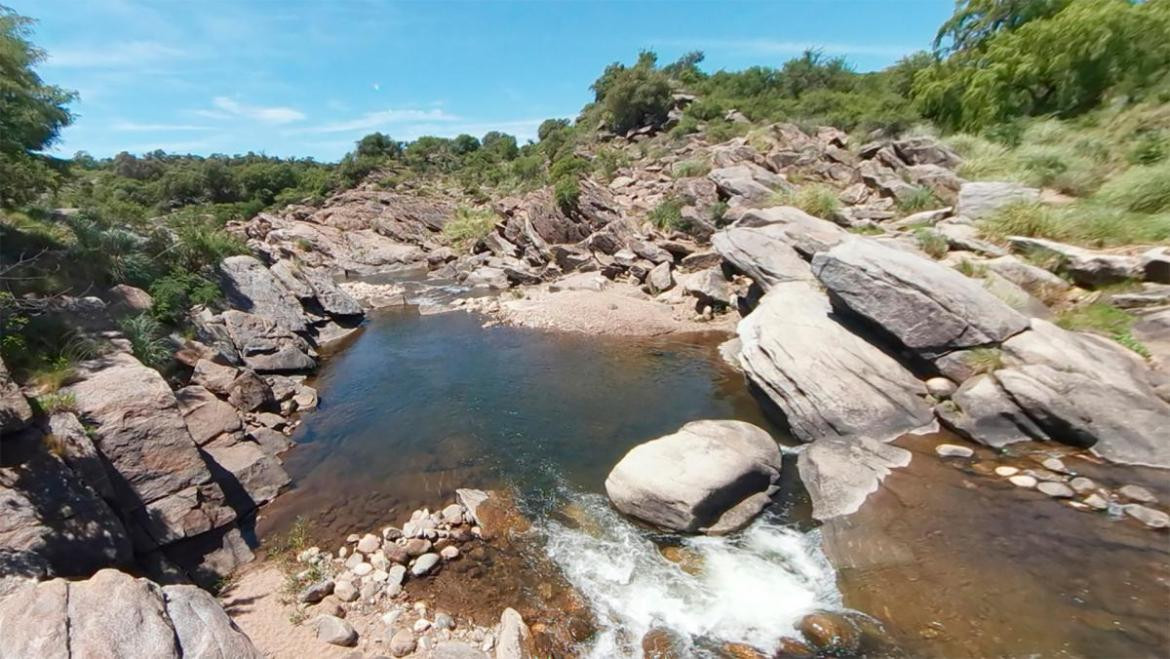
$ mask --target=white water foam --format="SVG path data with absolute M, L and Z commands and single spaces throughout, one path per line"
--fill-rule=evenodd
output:
M 816 609 L 841 607 L 833 569 L 821 551 L 818 533 L 805 534 L 763 519 L 731 537 L 697 537 L 685 539 L 682 545 L 702 556 L 702 569 L 698 575 L 689 574 L 662 556 L 648 534 L 617 514 L 602 495 L 573 495 L 573 499 L 588 520 L 578 528 L 571 528 L 552 519 L 542 524 L 548 554 L 592 607 L 601 631 L 584 652 L 589 657 L 642 657 L 641 637 L 654 627 L 666 627 L 690 642 L 702 638 L 713 641 L 745 643 L 771 652 L 781 636 L 791 635 L 802 616 Z M 690 647 L 689 654 L 701 654 L 700 648 Z

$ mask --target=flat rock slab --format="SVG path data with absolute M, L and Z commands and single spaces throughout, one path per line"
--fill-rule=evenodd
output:
M 907 466 L 911 460 L 911 453 L 904 449 L 863 436 L 848 438 L 827 438 L 815 442 L 800 453 L 798 460 L 799 473 L 812 501 L 814 518 L 820 520 L 851 514 L 859 509 L 869 495 L 875 491 L 892 469 Z
M 803 442 L 824 438 L 863 435 L 889 439 L 929 423 L 933 415 L 924 400 L 926 386 L 896 361 L 835 321 L 828 297 L 809 282 L 790 282 L 777 285 L 762 298 L 756 309 L 739 323 L 738 332 L 741 343 L 739 361 L 748 377 L 783 413 L 793 434 Z

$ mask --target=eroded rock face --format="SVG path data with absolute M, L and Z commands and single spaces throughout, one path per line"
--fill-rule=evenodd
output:
M 222 506 L 223 496 L 203 461 L 180 413 L 175 396 L 158 372 L 144 366 L 130 354 L 116 353 L 83 364 L 79 372 L 82 379 L 62 390 L 75 396 L 78 413 L 93 425 L 93 443 L 116 473 L 114 485 L 117 506 L 124 516 L 132 517 L 147 536 L 139 539 L 148 548 L 200 533 L 230 522 L 235 518 L 234 512 Z
M 311 349 L 305 340 L 293 333 L 285 326 L 267 317 L 236 310 L 227 310 L 222 315 L 223 322 L 232 341 L 245 364 L 256 371 L 263 373 L 290 372 L 310 370 L 316 366 L 316 362 L 309 354 Z
M 770 208 L 746 210 L 739 214 L 734 224 L 735 227 L 769 227 L 768 235 L 775 239 L 788 243 L 806 258 L 810 258 L 816 253 L 827 250 L 839 243 L 850 238 L 850 234 L 840 227 L 828 221 L 814 217 L 794 207 L 782 206 Z
M 1140 258 L 1134 256 L 1095 251 L 1046 239 L 1029 237 L 1014 236 L 1007 238 L 1014 249 L 1042 255 L 1048 255 L 1060 262 L 1062 268 L 1080 285 L 1088 287 L 1095 287 L 1129 280 L 1140 276 L 1142 271 Z
M 270 319 L 292 333 L 306 331 L 307 321 L 299 301 L 259 260 L 252 256 L 238 255 L 224 259 L 219 268 L 221 276 L 222 289 L 233 307 Z
M 0 359 L 0 436 L 15 432 L 28 425 L 32 418 L 32 410 L 27 400 L 23 395 L 18 387 L 11 379 L 4 363 Z
M 719 533 L 731 531 L 744 525 L 767 504 L 780 473 L 780 452 L 775 442 L 766 431 L 745 422 L 704 420 L 686 424 L 678 432 L 635 446 L 612 470 L 606 481 L 607 494 L 616 507 L 624 513 L 661 528 L 675 531 Z
M 67 582 L 61 579 L 27 584 L 0 601 L 0 657 L 156 657 L 161 659 L 187 657 L 237 657 L 258 659 L 262 656 L 245 634 L 237 628 L 216 600 L 208 593 L 192 586 L 159 586 L 145 579 L 137 579 L 116 570 L 104 569 L 84 581 Z
M 813 271 L 819 281 L 848 309 L 880 326 L 906 346 L 930 358 L 953 350 L 1001 342 L 1024 330 L 1028 324 L 1028 320 L 981 287 L 978 283 L 954 270 L 924 258 L 865 239 L 853 239 L 813 257 Z
M 910 451 L 864 436 L 850 438 L 828 438 L 817 441 L 801 452 L 798 461 L 798 470 L 812 501 L 814 519 L 823 520 L 852 513 L 859 509 L 869 495 L 874 492 L 892 469 L 908 466 L 911 459 Z
M 747 376 L 783 413 L 793 434 L 805 443 L 823 438 L 865 435 L 889 439 L 930 422 L 930 409 L 924 402 L 925 386 L 891 357 L 834 321 L 829 298 L 809 282 L 790 282 L 777 285 L 763 297 L 756 309 L 740 322 L 737 330 L 741 343 L 739 360 Z

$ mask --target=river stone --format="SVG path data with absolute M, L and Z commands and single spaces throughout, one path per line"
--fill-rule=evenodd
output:
M 1016 183 L 1008 182 L 981 181 L 963 183 L 958 191 L 957 214 L 970 220 L 980 220 L 991 216 L 1005 206 L 1016 203 L 1033 202 L 1039 199 L 1039 190 Z
M 334 584 L 332 594 L 341 601 L 346 603 L 355 601 L 358 597 L 358 590 L 350 579 L 338 579 Z
M 1103 511 L 1109 509 L 1109 501 L 1096 492 L 1086 497 L 1083 502 L 1092 509 Z
M 220 264 L 219 269 L 222 287 L 226 296 L 233 307 L 265 318 L 289 331 L 302 333 L 307 327 L 307 320 L 299 301 L 256 257 L 245 255 L 227 257 Z
M 207 359 L 199 359 L 193 368 L 191 382 L 204 387 L 208 390 L 220 396 L 228 396 L 234 382 L 239 374 L 239 370 L 233 366 L 223 365 Z
M 1077 493 L 1082 494 L 1096 490 L 1098 487 L 1096 482 L 1086 477 L 1074 477 L 1069 483 L 1070 487 Z
M 237 350 L 247 366 L 260 373 L 273 373 L 310 370 L 316 367 L 316 361 L 308 354 L 311 350 L 307 343 L 284 326 L 264 316 L 229 309 L 222 314 L 224 324 Z
M 1000 342 L 1026 329 L 1028 320 L 986 291 L 975 281 L 941 264 L 867 239 L 855 238 L 813 257 L 813 271 L 817 278 L 842 305 L 884 329 L 906 346 L 930 358 L 953 350 Z
M 496 643 L 495 659 L 529 659 L 533 656 L 535 650 L 531 633 L 528 627 L 518 612 L 511 608 L 506 608 L 501 616 Z
M 812 502 L 814 518 L 823 521 L 834 517 L 851 514 L 859 509 L 869 495 L 876 490 L 892 469 L 907 466 L 911 460 L 911 452 L 862 435 L 848 438 L 830 437 L 816 441 L 799 454 L 798 471 Z
M 996 475 L 1003 477 L 1008 477 L 1013 476 L 1019 473 L 1019 469 L 1015 467 L 1009 466 L 1000 466 L 996 467 L 994 471 Z
M 1130 484 L 1122 486 L 1118 490 L 1118 494 L 1130 500 L 1142 503 L 1155 503 L 1157 499 L 1154 494 L 1147 489 L 1137 485 Z
M 332 579 L 324 579 L 306 587 L 298 594 L 298 601 L 302 603 L 311 604 L 318 603 L 326 597 L 334 592 L 335 584 Z
M 1164 512 L 1138 504 L 1129 504 L 1124 506 L 1125 513 L 1149 527 L 1154 528 L 1165 528 L 1170 527 L 1170 515 Z
M 813 278 L 810 267 L 793 248 L 784 234 L 785 225 L 771 225 L 763 227 L 733 227 L 715 234 L 712 238 L 712 246 L 727 262 L 750 278 L 766 292 L 776 284 L 789 281 L 807 281 Z
M 317 639 L 330 644 L 345 647 L 354 647 L 357 643 L 358 635 L 350 623 L 340 618 L 330 615 L 321 615 L 315 620 Z
M 228 402 L 235 407 L 244 412 L 252 412 L 273 406 L 275 402 L 274 394 L 269 384 L 254 371 L 248 367 L 240 370 L 238 376 L 231 384 L 228 391 Z
M 413 577 L 420 577 L 426 575 L 440 562 L 441 558 L 439 554 L 433 553 L 427 553 L 418 557 L 411 567 L 410 572 Z
M 719 526 L 720 517 L 754 494 L 770 492 L 780 474 L 780 452 L 774 440 L 763 430 L 746 422 L 705 420 L 688 423 L 675 433 L 639 445 L 630 450 L 611 471 L 605 484 L 608 496 L 620 511 L 661 528 L 683 532 L 693 532 Z M 767 502 L 753 501 L 753 516 Z
M 1074 496 L 1074 491 L 1066 484 L 1059 482 L 1046 481 L 1038 484 L 1037 489 L 1041 492 L 1049 496 L 1056 498 L 1070 498 Z
M 861 633 L 852 622 L 843 616 L 831 612 L 819 611 L 806 615 L 797 626 L 802 634 L 813 646 L 822 651 L 830 652 L 835 655 L 840 654 L 850 655 L 856 651 L 861 639 Z
M 1014 250 L 1033 254 L 1046 255 L 1059 260 L 1062 270 L 1072 277 L 1073 281 L 1082 286 L 1093 288 L 1113 283 L 1121 283 L 1140 276 L 1140 262 L 1137 256 L 1099 252 L 1054 241 L 1040 238 L 1017 236 L 1012 236 L 1007 239 Z
M 924 385 L 891 357 L 836 322 L 828 297 L 809 282 L 789 282 L 776 285 L 738 326 L 737 331 L 742 344 L 739 359 L 748 378 L 779 408 L 796 438 L 806 442 L 823 438 L 864 434 L 883 439 L 892 438 L 931 422 L 932 414 L 922 398 L 926 393 Z
M 416 648 L 417 642 L 413 632 L 409 629 L 404 628 L 394 633 L 389 640 L 388 649 L 394 657 L 404 657 L 414 652 Z
M 468 286 L 474 288 L 486 288 L 500 290 L 506 290 L 509 286 L 507 275 L 502 269 L 488 266 L 482 266 L 469 273 L 464 283 Z
M 365 554 L 371 554 L 380 548 L 382 544 L 381 539 L 372 534 L 366 534 L 357 542 L 357 550 Z
M 1032 488 L 1037 486 L 1037 479 L 1030 475 L 1020 474 L 1009 477 L 1009 482 L 1018 487 L 1025 488 Z
M 941 457 L 951 457 L 968 458 L 974 455 L 974 450 L 968 447 L 951 444 L 941 444 L 936 447 L 936 453 Z
M 938 399 L 943 399 L 948 398 L 954 394 L 957 388 L 954 382 L 947 378 L 943 377 L 931 377 L 924 382 L 928 393 Z
M 699 272 L 688 274 L 679 274 L 676 279 L 685 294 L 696 298 L 702 303 L 713 306 L 726 307 L 730 305 L 732 291 L 728 281 L 720 268 L 711 268 Z
M 387 574 L 388 574 L 387 581 L 389 585 L 401 585 L 405 579 L 406 571 L 406 566 L 398 564 L 390 567 Z

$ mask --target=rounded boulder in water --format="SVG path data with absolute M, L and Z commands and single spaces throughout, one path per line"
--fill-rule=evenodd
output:
M 688 423 L 675 433 L 639 445 L 630 450 L 613 469 L 605 482 L 606 492 L 616 508 L 625 514 L 666 530 L 681 532 L 701 532 L 716 535 L 730 532 L 746 526 L 767 504 L 775 491 L 781 468 L 781 455 L 775 440 L 764 430 L 749 423 L 731 420 L 703 420 Z

